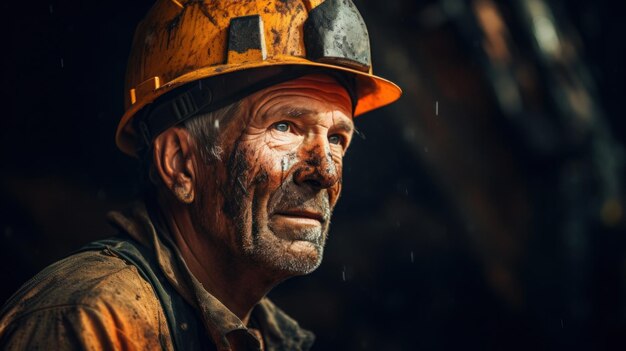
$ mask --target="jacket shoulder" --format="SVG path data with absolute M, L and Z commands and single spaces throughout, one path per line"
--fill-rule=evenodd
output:
M 159 301 L 149 283 L 141 277 L 136 267 L 104 251 L 87 251 L 70 256 L 47 267 L 28 282 L 14 294 L 4 307 L 0 317 L 0 348 L 15 349 L 32 349 L 43 348 L 47 345 L 58 345 L 62 349 L 82 348 L 87 349 L 172 349 L 166 320 Z

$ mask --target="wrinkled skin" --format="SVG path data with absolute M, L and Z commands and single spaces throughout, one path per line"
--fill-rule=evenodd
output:
M 327 76 L 310 75 L 264 89 L 242 100 L 240 108 L 220 129 L 217 148 L 223 151 L 221 159 L 204 160 L 194 140 L 185 128 L 173 127 L 160 134 L 154 141 L 154 165 L 162 184 L 159 191 L 159 203 L 175 242 L 190 270 L 208 292 L 217 298 L 246 324 L 252 308 L 279 282 L 292 276 L 309 273 L 320 265 L 329 227 L 331 213 L 338 199 L 341 189 L 342 160 L 353 135 L 350 98 L 344 88 Z
M 267 88 L 245 99 L 239 115 L 222 133 L 220 145 L 228 157 L 203 169 L 204 176 L 198 177 L 199 196 L 193 205 L 192 217 L 198 230 L 218 241 L 230 254 L 276 275 L 287 276 L 309 273 L 320 264 L 330 222 L 331 212 L 337 201 L 341 190 L 342 158 L 351 140 L 353 129 L 350 100 L 345 90 L 330 78 L 323 76 L 309 76 Z

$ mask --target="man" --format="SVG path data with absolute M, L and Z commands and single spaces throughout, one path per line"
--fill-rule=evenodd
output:
M 290 277 L 309 273 L 320 265 L 331 213 L 341 190 L 342 157 L 349 146 L 354 129 L 352 117 L 397 100 L 401 91 L 392 83 L 372 75 L 367 30 L 357 10 L 350 1 L 198 1 L 158 0 L 137 30 L 128 67 L 126 111 L 117 130 L 117 143 L 121 150 L 142 160 L 146 182 L 146 197 L 124 213 L 114 212 L 109 217 L 119 229 L 119 236 L 90 244 L 73 255 L 51 265 L 22 287 L 5 305 L 0 320 L 0 347 L 11 349 L 304 350 L 310 348 L 314 337 L 264 297 L 276 284 Z

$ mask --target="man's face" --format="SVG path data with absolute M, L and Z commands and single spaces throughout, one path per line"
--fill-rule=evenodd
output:
M 352 138 L 353 128 L 350 98 L 344 89 L 328 76 L 311 75 L 299 79 L 269 87 L 245 99 L 237 116 L 224 129 L 220 135 L 219 145 L 225 151 L 223 160 L 207 165 L 198 180 L 199 196 L 193 211 L 195 225 L 207 236 L 205 243 L 209 245 L 219 245 L 233 258 L 261 268 L 289 275 L 309 273 L 320 265 L 332 212 L 341 190 L 342 158 Z

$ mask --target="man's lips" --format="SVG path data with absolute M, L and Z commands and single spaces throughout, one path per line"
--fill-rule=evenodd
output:
M 324 215 L 320 212 L 309 210 L 286 210 L 282 211 L 278 211 L 274 212 L 274 215 L 297 219 L 308 219 L 315 220 L 321 223 L 325 221 Z
M 328 221 L 329 216 L 325 216 L 323 211 L 319 211 L 315 209 L 307 208 L 293 208 L 285 210 L 281 209 L 273 212 L 270 220 L 269 227 L 276 235 L 289 240 L 301 241 L 318 242 L 323 234 L 322 232 Z

